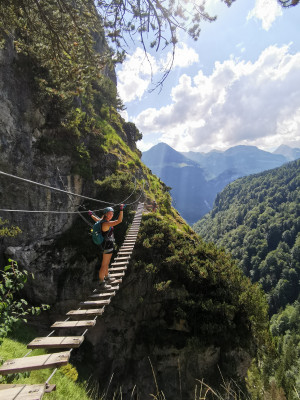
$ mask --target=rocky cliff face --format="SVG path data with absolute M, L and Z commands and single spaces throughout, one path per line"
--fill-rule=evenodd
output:
M 9 44 L 0 54 L 0 138 L 1 170 L 11 174 L 59 188 L 63 188 L 60 176 L 62 177 L 66 190 L 82 193 L 83 187 L 82 179 L 78 176 L 73 176 L 70 172 L 70 159 L 67 155 L 59 157 L 55 155 L 41 153 L 35 145 L 40 137 L 47 134 L 48 129 L 46 125 L 47 114 L 51 111 L 43 104 L 37 105 L 36 97 L 37 93 L 33 76 L 28 60 L 16 54 Z M 61 195 L 33 185 L 1 176 L 0 182 L 1 200 L 1 208 L 33 210 L 74 210 L 79 201 L 75 198 L 74 207 L 67 195 Z M 13 242 L 26 243 L 31 243 L 44 237 L 52 237 L 71 225 L 74 216 L 66 214 L 59 215 L 37 214 L 13 213 L 9 215 L 9 220 L 19 226 L 24 233 Z M 1 214 L 2 217 L 7 218 L 8 214 Z
M 89 259 L 76 257 L 76 248 L 72 247 L 72 239 L 66 239 L 64 248 L 57 250 L 57 243 L 62 234 L 68 231 L 78 220 L 78 214 L 67 214 L 62 211 L 76 212 L 83 199 L 53 191 L 22 181 L 0 175 L 0 208 L 16 210 L 40 210 L 57 211 L 62 213 L 44 213 L 0 212 L 0 217 L 13 225 L 19 226 L 23 233 L 13 238 L 2 239 L 0 250 L 1 265 L 8 256 L 18 261 L 23 268 L 35 273 L 35 278 L 27 295 L 32 301 L 48 303 L 60 309 L 59 302 L 67 302 L 77 298 L 79 292 L 90 285 L 95 266 L 100 261 L 96 250 L 91 248 Z M 39 102 L 40 93 L 35 82 L 33 67 L 30 60 L 14 51 L 12 44 L 8 42 L 4 49 L 0 51 L 0 171 L 74 193 L 92 197 L 96 195 L 94 180 L 108 176 L 114 171 L 117 158 L 114 154 L 98 154 L 91 160 L 92 174 L 88 180 L 73 172 L 74 162 L 71 155 L 42 150 L 40 145 L 41 139 L 59 136 L 61 128 L 58 121 L 51 121 L 51 115 L 57 114 L 51 101 Z M 87 234 L 89 226 L 80 220 L 78 228 L 87 242 L 91 241 Z M 104 206 L 98 204 L 99 209 Z

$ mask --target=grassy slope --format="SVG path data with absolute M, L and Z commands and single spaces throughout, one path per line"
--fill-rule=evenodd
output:
M 77 400 L 88 400 L 92 398 L 87 395 L 86 386 L 87 386 L 86 382 L 75 382 L 78 374 L 75 368 L 68 364 L 67 366 L 59 368 L 49 383 L 56 385 L 57 390 L 46 395 L 46 398 L 50 400 L 64 400 L 68 399 Z M 7 360 L 13 358 L 22 358 L 28 351 L 26 344 L 34 338 L 38 336 L 33 330 L 26 325 L 22 324 L 17 326 L 14 332 L 11 334 L 9 338 L 5 338 L 0 347 L 0 360 Z M 53 369 L 45 369 L 41 370 L 33 371 L 29 374 L 27 373 L 10 375 L 6 378 L 8 383 L 23 384 L 39 384 L 45 382 L 49 377 L 53 371 Z M 35 356 L 47 353 L 39 349 L 40 350 L 35 350 L 28 356 Z

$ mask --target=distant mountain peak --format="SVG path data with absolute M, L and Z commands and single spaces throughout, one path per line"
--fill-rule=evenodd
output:
M 283 150 L 289 150 L 293 149 L 289 146 L 284 144 L 282 144 L 274 151 L 272 152 L 276 154 L 279 152 Z
M 159 142 L 159 143 L 150 148 L 150 150 L 153 149 L 162 148 L 166 147 L 164 148 L 169 148 L 175 151 L 172 147 L 164 142 Z
M 287 145 L 283 144 L 282 144 L 272 153 L 282 155 L 289 161 L 292 161 L 297 159 L 300 158 L 300 148 L 293 148 Z
M 156 166 L 162 166 L 178 164 L 178 168 L 182 165 L 191 166 L 199 166 L 196 162 L 191 160 L 175 150 L 170 146 L 164 142 L 160 142 L 148 150 L 142 153 L 142 160 L 151 170 Z

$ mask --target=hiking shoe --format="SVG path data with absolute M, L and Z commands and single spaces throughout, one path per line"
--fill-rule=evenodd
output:
M 111 286 L 104 281 L 99 281 L 99 289 L 111 289 Z

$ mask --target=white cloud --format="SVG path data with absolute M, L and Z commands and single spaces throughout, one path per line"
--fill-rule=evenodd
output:
M 214 148 L 222 149 L 239 144 L 244 144 L 274 147 L 284 142 L 289 143 L 300 141 L 300 53 L 289 54 L 289 46 L 278 47 L 271 46 L 262 52 L 256 62 L 248 62 L 231 59 L 222 63 L 217 62 L 213 71 L 210 75 L 206 75 L 200 70 L 197 75 L 193 78 L 185 74 L 180 77 L 178 85 L 174 87 L 171 94 L 173 100 L 170 104 L 159 109 L 151 108 L 145 110 L 136 117 L 135 122 L 138 128 L 151 140 L 151 136 L 160 133 L 162 140 L 179 150 L 207 151 Z
M 174 59 L 172 67 L 174 68 L 179 67 L 181 68 L 188 67 L 193 64 L 199 61 L 199 56 L 193 48 L 189 47 L 184 43 L 179 43 L 176 47 Z M 172 53 L 173 52 L 169 52 L 167 56 L 166 61 L 163 62 L 163 67 L 167 67 L 171 65 Z
M 146 142 L 143 140 L 141 140 L 137 142 L 137 146 L 140 151 L 144 152 L 148 150 L 156 144 L 152 142 Z
M 256 0 L 256 3 L 254 8 L 248 13 L 247 20 L 254 18 L 262 21 L 262 28 L 267 31 L 270 29 L 273 23 L 276 19 L 278 17 L 282 15 L 282 8 L 278 3 L 276 0 Z
M 133 54 L 128 56 L 117 73 L 118 79 L 118 91 L 121 98 L 125 103 L 132 101 L 136 99 L 140 99 L 148 88 L 151 82 L 152 75 L 156 74 L 158 70 L 158 66 L 156 60 L 149 54 L 145 55 L 144 51 L 140 48 L 137 48 Z
M 160 60 L 157 60 L 148 53 L 146 55 L 142 48 L 137 48 L 132 55 L 128 55 L 122 65 L 117 72 L 118 80 L 118 92 L 123 102 L 128 103 L 136 99 L 141 99 L 144 94 L 149 88 L 153 78 L 157 73 L 162 73 L 171 66 L 172 52 L 168 52 L 165 58 Z M 185 68 L 199 61 L 199 57 L 195 50 L 183 43 L 177 45 L 176 49 L 172 69 L 176 67 Z

